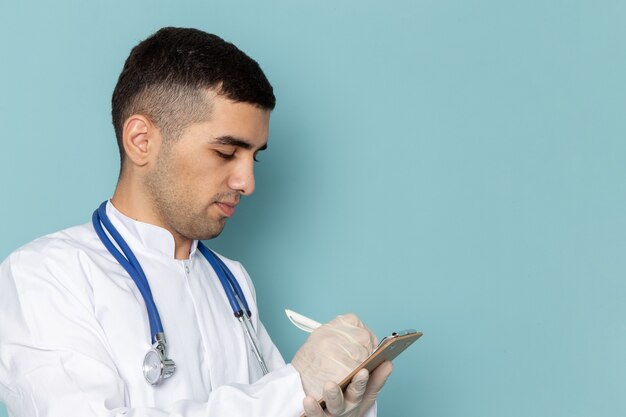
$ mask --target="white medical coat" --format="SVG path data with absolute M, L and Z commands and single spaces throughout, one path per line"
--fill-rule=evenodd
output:
M 123 215 L 108 202 L 107 212 L 112 222 L 133 250 L 146 274 L 163 324 L 169 347 L 169 357 L 175 361 L 177 368 L 173 376 L 154 388 L 143 379 L 142 364 L 145 353 L 150 349 L 150 330 L 145 304 L 138 289 L 127 273 L 109 253 L 99 239 L 90 223 L 61 231 L 38 239 L 11 254 L 0 266 L 0 401 L 7 405 L 10 415 L 22 417 L 156 416 L 215 417 L 295 417 L 301 414 L 304 395 L 298 373 L 292 366 L 286 365 L 259 319 L 253 284 L 240 263 L 221 257 L 239 282 L 251 308 L 253 321 L 270 374 L 263 377 L 256 359 L 247 347 L 246 340 L 215 273 L 194 243 L 188 260 L 174 260 L 174 240 L 169 232 L 157 226 L 135 221 Z

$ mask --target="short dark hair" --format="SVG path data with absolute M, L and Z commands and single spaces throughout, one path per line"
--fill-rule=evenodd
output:
M 203 90 L 207 89 L 235 101 L 253 104 L 263 109 L 272 110 L 276 104 L 272 87 L 258 64 L 234 45 L 215 35 L 195 29 L 167 27 L 161 29 L 134 47 L 125 63 L 112 96 L 112 118 L 122 163 L 125 159 L 122 141 L 124 123 L 132 114 L 144 114 L 169 138 L 176 138 L 186 126 L 207 117 L 201 111 L 207 109 Z

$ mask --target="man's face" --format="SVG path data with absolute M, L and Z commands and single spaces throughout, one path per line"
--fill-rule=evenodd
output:
M 221 234 L 227 218 L 233 215 L 242 195 L 250 195 L 255 188 L 254 171 L 254 160 L 258 152 L 265 149 L 268 138 L 270 111 L 260 109 L 252 104 L 235 102 L 220 96 L 212 96 L 208 121 L 190 124 L 177 139 L 164 142 L 159 152 L 156 165 L 146 176 L 145 185 L 161 224 L 175 235 L 191 239 L 209 239 Z

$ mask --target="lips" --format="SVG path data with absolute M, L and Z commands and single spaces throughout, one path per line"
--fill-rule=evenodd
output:
M 216 202 L 216 204 L 226 217 L 230 217 L 234 215 L 235 211 L 236 204 L 232 204 L 223 202 Z

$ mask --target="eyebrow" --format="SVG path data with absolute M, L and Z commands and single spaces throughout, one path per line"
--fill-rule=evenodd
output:
M 253 145 L 243 139 L 227 135 L 228 136 L 222 136 L 215 138 L 214 143 L 229 146 L 233 146 L 241 148 L 248 150 L 253 149 Z M 258 151 L 262 151 L 267 149 L 267 142 L 257 150 Z

